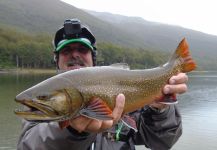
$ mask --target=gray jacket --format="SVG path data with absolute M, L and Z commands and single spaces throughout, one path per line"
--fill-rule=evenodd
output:
M 23 129 L 22 133 L 18 142 L 17 149 L 22 150 L 82 150 L 135 150 L 135 145 L 144 145 L 149 148 L 153 150 L 166 150 L 170 149 L 182 134 L 182 130 L 181 117 L 175 105 L 172 105 L 162 113 L 152 110 L 150 107 L 146 106 L 142 109 L 129 114 L 131 116 L 135 118 L 137 124 L 138 132 L 134 132 L 133 130 L 128 128 L 127 126 L 123 126 L 120 133 L 120 138 L 117 142 L 116 138 L 117 125 L 105 132 L 99 134 L 85 133 L 78 133 L 77 131 L 70 127 L 61 130 L 57 122 L 45 123 L 35 123 L 23 121 Z

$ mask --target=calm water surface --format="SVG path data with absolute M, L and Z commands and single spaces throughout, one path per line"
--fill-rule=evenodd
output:
M 179 101 L 178 106 L 182 115 L 183 121 L 183 134 L 179 140 L 174 146 L 171 150 L 217 150 L 217 92 L 217 72 L 194 72 L 191 74 L 189 74 L 189 80 L 188 87 L 189 89 L 187 93 L 178 96 Z M 144 146 L 140 146 L 136 149 L 140 150 L 144 149 Z
M 179 100 L 178 106 L 182 115 L 183 119 L 183 134 L 180 139 L 171 150 L 216 150 L 217 148 L 217 107 L 217 72 L 195 72 L 189 75 L 189 92 L 182 95 L 178 96 Z M 31 86 L 53 75 L 29 75 L 7 74 L 0 74 L 0 135 L 0 150 L 9 150 L 16 149 L 16 144 L 21 130 L 21 126 L 20 119 L 13 114 L 13 110 L 19 106 L 14 102 L 14 98 L 18 93 Z M 136 150 L 141 150 L 146 148 L 143 146 L 138 146 Z
M 9 150 L 16 149 L 16 145 L 18 138 L 19 135 L 21 131 L 21 123 L 20 118 L 16 117 L 13 112 L 15 108 L 18 108 L 18 106 L 15 102 L 14 99 L 17 94 L 27 88 L 53 75 L 29 75 L 9 74 L 3 73 L 5 74 L 0 74 L 0 122 L 1 120 L 0 127 L 0 150 Z

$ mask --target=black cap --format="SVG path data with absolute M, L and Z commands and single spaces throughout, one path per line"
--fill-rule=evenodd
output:
M 93 62 L 94 66 L 96 65 L 96 57 L 97 53 L 95 45 L 96 41 L 94 36 L 87 26 L 82 25 L 80 22 L 80 20 L 73 18 L 75 19 L 68 19 L 64 21 L 64 25 L 56 32 L 53 42 L 54 48 L 54 52 L 56 53 L 55 58 L 56 63 L 58 60 L 58 52 L 66 45 L 74 42 L 78 42 L 91 49 Z
M 76 19 L 67 19 L 69 20 L 65 20 L 64 25 L 57 31 L 55 35 L 54 40 L 55 52 L 57 48 L 59 43 L 64 40 L 77 39 L 84 38 L 90 41 L 90 42 L 93 48 L 95 45 L 95 43 L 96 41 L 94 36 L 88 28 L 88 27 L 85 26 L 80 24 L 80 20 Z M 80 29 L 78 28 L 78 24 L 80 25 Z M 77 24 L 73 23 L 76 22 Z

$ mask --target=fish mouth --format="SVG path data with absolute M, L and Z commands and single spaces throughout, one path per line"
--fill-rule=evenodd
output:
M 23 110 L 18 110 L 18 109 L 14 111 L 15 114 L 22 117 L 27 120 L 30 121 L 49 121 L 53 121 L 66 120 L 62 118 L 67 118 L 61 114 L 60 114 L 55 110 L 49 106 L 47 105 L 42 104 L 32 100 L 19 100 L 15 99 L 15 101 L 23 105 L 27 106 L 27 109 Z

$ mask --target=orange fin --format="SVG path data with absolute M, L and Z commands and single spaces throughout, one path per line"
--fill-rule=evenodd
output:
M 62 129 L 68 127 L 70 123 L 69 120 L 65 120 L 67 121 L 63 121 L 59 122 L 59 127 Z
M 99 98 L 94 97 L 89 101 L 88 105 L 79 111 L 80 114 L 89 118 L 101 120 L 111 120 L 113 119 L 112 112 L 111 110 L 103 100 Z
M 190 54 L 189 47 L 187 42 L 185 38 L 179 43 L 179 44 L 177 48 L 175 53 L 177 53 L 175 54 L 182 58 L 183 62 L 182 63 L 182 72 L 189 72 L 195 69 L 196 68 L 196 64 L 192 58 Z

